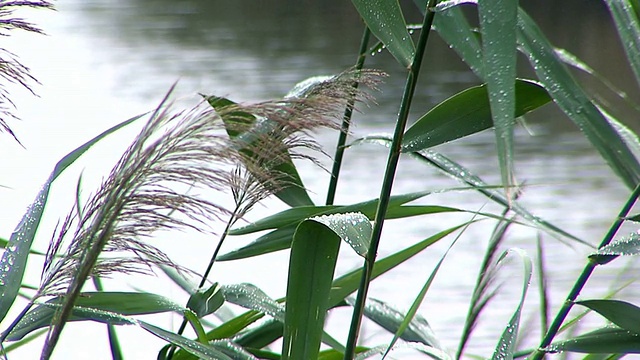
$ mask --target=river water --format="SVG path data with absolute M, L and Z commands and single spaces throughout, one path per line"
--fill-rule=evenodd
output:
M 47 36 L 19 35 L 6 39 L 6 47 L 19 55 L 42 84 L 35 87 L 37 98 L 19 89 L 14 92 L 21 122 L 11 122 L 25 149 L 5 138 L 1 142 L 0 188 L 0 235 L 7 239 L 24 210 L 59 158 L 106 128 L 154 107 L 176 81 L 176 108 L 197 102 L 197 92 L 227 96 L 237 101 L 258 101 L 280 97 L 299 81 L 311 76 L 337 73 L 353 65 L 363 26 L 348 1 L 240 1 L 226 2 L 122 0 L 108 2 L 64 0 L 57 3 L 57 12 L 43 11 L 23 13 L 47 31 Z M 595 245 L 602 237 L 629 193 L 570 121 L 549 104 L 516 129 L 516 168 L 518 179 L 527 184 L 520 202 L 534 213 Z M 529 10 L 555 44 L 575 53 L 637 101 L 637 90 L 605 8 L 594 2 L 568 1 L 553 6 L 538 6 Z M 493 224 L 486 220 L 466 231 L 445 262 L 419 313 L 427 319 L 446 346 L 455 349 L 478 267 Z M 103 176 L 136 131 L 133 127 L 99 145 L 57 182 L 35 247 L 44 250 L 57 221 L 68 211 L 80 172 L 87 192 Z M 454 93 L 479 81 L 437 37 L 432 38 L 414 104 L 413 119 Z M 388 149 L 368 144 L 348 150 L 336 202 L 346 204 L 377 197 Z M 384 52 L 370 58 L 366 66 L 386 70 L 390 75 L 375 95 L 378 100 L 356 115 L 353 136 L 391 132 L 404 80 L 403 70 Z M 440 243 L 373 284 L 370 295 L 406 311 L 451 240 Z M 521 266 L 516 262 L 506 267 L 505 286 L 480 323 L 468 351 L 488 357 L 521 293 Z M 220 264 L 214 272 L 221 283 L 252 282 L 276 299 L 284 294 L 287 258 L 285 253 L 275 253 L 255 261 Z M 557 308 L 585 262 L 589 247 L 564 245 L 547 235 L 543 236 L 552 310 Z M 471 218 L 471 214 L 434 216 L 386 223 L 380 257 Z M 491 131 L 436 148 L 493 184 L 500 182 Z M 57 358 L 108 358 L 103 326 L 70 325 L 56 354 Z M 456 182 L 409 158 L 401 160 L 394 194 L 459 186 Z M 196 270 L 205 266 L 213 245 L 211 239 L 189 233 L 159 241 L 174 259 Z M 609 267 L 598 270 L 583 296 L 599 297 L 634 277 L 635 263 L 619 259 Z M 480 195 L 468 192 L 454 192 L 429 196 L 420 203 L 497 212 L 501 210 Z M 152 359 L 162 342 L 138 329 L 124 328 L 123 345 L 129 359 Z M 638 130 L 637 113 L 593 78 L 577 73 L 578 79 L 613 108 L 615 114 Z M 140 288 L 161 293 L 182 303 L 186 296 L 160 278 L 131 279 L 118 277 L 106 284 L 111 289 Z M 316 203 L 322 203 L 329 175 L 309 163 L 300 163 L 302 176 Z M 520 225 L 509 230 L 506 247 L 523 247 L 534 258 L 536 232 Z M 528 343 L 534 343 L 537 336 L 537 281 L 533 282 L 526 305 L 524 331 L 530 333 Z M 345 339 L 349 312 L 341 308 L 329 319 L 329 330 L 337 339 Z M 362 339 L 367 345 L 382 343 L 390 338 L 374 324 L 366 324 Z M 360 258 L 344 250 L 337 270 L 342 273 L 360 265 Z M 285 208 L 274 199 L 250 216 L 253 220 Z M 320 132 L 317 139 L 329 153 L 337 138 L 334 133 Z M 177 327 L 177 317 L 161 316 L 152 319 L 165 328 Z M 634 283 L 617 296 L 632 301 L 640 292 Z M 33 358 L 34 344 L 32 349 L 9 358 Z M 224 247 L 230 251 L 249 239 L 238 239 Z M 519 59 L 523 76 L 531 73 L 524 58 Z M 37 284 L 39 271 L 35 269 L 26 282 Z M 563 21 L 571 14 L 570 27 Z M 600 321 L 594 315 L 588 324 Z

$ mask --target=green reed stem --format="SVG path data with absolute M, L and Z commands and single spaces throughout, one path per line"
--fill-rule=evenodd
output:
M 409 69 L 392 142 L 389 154 L 374 223 L 370 246 L 368 250 L 358 291 L 346 346 L 344 359 L 349 360 L 353 359 L 360 329 L 368 290 L 380 240 L 385 217 L 400 154 L 403 136 L 405 130 L 412 101 L 423 58 L 435 13 L 430 10 L 435 6 L 436 0 L 429 0 L 427 6 L 421 31 L 413 61 Z
M 338 180 L 341 168 L 342 161 L 344 154 L 346 141 L 355 103 L 355 95 L 348 103 L 343 116 L 338 142 L 336 148 L 329 186 L 325 205 L 333 205 L 337 188 Z M 365 25 L 365 29 L 361 41 L 358 58 L 356 62 L 355 69 L 360 71 L 363 67 L 367 53 L 367 47 L 371 33 L 369 28 Z M 354 89 L 358 88 L 359 82 L 355 81 L 353 85 Z
M 595 260 L 589 258 L 589 261 L 576 281 L 574 285 L 545 335 L 540 345 L 529 358 L 531 360 L 540 360 L 545 354 L 544 348 L 548 347 L 554 339 L 572 307 L 577 297 L 578 296 L 598 264 Z M 640 195 L 640 184 L 638 184 L 629 198 L 627 202 L 623 207 L 599 246 L 599 249 L 609 244 L 612 240 L 625 220 L 626 217 Z
M 240 207 L 240 202 L 236 207 L 225 227 L 224 231 L 221 236 L 219 241 L 209 262 L 205 271 L 198 286 L 198 290 L 202 289 L 205 284 L 208 277 L 214 264 L 222 245 L 228 234 L 231 228 L 238 218 L 237 217 L 237 213 Z M 183 320 L 178 330 L 177 334 L 182 335 L 186 328 L 188 321 L 186 317 L 183 317 Z M 171 360 L 176 350 L 176 346 L 172 346 L 167 353 L 167 359 Z

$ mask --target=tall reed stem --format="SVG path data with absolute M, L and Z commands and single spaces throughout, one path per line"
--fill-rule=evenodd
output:
M 544 348 L 548 347 L 554 339 L 572 307 L 575 301 L 578 296 L 598 264 L 596 261 L 590 258 L 587 264 L 568 295 L 564 303 L 557 314 L 546 333 L 540 345 L 529 358 L 531 360 L 539 360 L 543 358 L 545 354 Z M 638 184 L 629 198 L 627 202 L 623 207 L 606 235 L 599 246 L 599 249 L 609 244 L 612 240 L 625 220 L 626 217 L 640 195 L 640 184 Z
M 327 196 L 325 204 L 328 205 L 333 205 L 337 188 L 337 185 L 344 153 L 346 141 L 355 103 L 355 96 L 351 99 L 350 99 L 345 110 L 335 154 Z M 371 33 L 369 28 L 365 25 L 365 29 L 361 41 L 358 58 L 355 67 L 356 71 L 361 70 L 363 67 L 366 57 L 367 47 Z M 359 84 L 358 80 L 353 85 L 354 89 L 358 89 Z
M 349 335 L 345 351 L 344 359 L 349 360 L 353 359 L 360 329 L 368 290 L 374 266 L 390 195 L 400 155 L 403 136 L 405 130 L 412 101 L 429 35 L 435 14 L 431 9 L 435 6 L 436 0 L 429 0 L 426 9 L 421 31 L 413 61 L 409 68 L 405 88 L 401 102 L 393 138 L 389 154 L 374 223 L 370 246 L 368 250 L 354 308 Z

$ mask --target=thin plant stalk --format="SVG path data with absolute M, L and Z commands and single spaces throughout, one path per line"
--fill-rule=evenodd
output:
M 235 209 L 226 225 L 224 230 L 204 273 L 198 286 L 198 290 L 202 289 L 205 284 L 217 257 L 223 243 L 227 236 L 229 231 L 238 218 L 237 219 L 237 214 L 241 205 L 242 204 L 238 204 Z M 178 330 L 177 334 L 182 335 L 186 328 L 188 321 L 185 316 Z M 175 346 L 171 346 L 171 348 L 167 354 L 167 359 L 171 360 L 175 352 L 176 348 Z
M 355 95 L 348 103 L 344 113 L 335 154 L 325 205 L 333 205 L 337 188 L 337 185 L 340 172 L 345 149 L 346 140 L 348 135 L 349 128 L 355 104 Z M 365 29 L 361 41 L 358 58 L 355 66 L 355 70 L 358 71 L 362 69 L 366 58 L 367 51 L 367 47 L 371 33 L 370 29 L 365 25 Z M 359 82 L 355 81 L 353 85 L 354 89 L 358 89 Z
M 405 88 L 401 102 L 393 138 L 389 154 L 374 223 L 370 245 L 367 254 L 355 304 L 345 351 L 344 359 L 349 360 L 353 359 L 360 329 L 368 290 L 376 257 L 388 204 L 400 155 L 403 136 L 406 126 L 410 109 L 426 46 L 435 14 L 431 9 L 435 6 L 436 0 L 429 0 L 425 11 L 425 15 L 413 62 L 409 68 Z
M 553 340 L 572 307 L 577 297 L 578 296 L 598 264 L 595 260 L 589 258 L 589 261 L 576 281 L 574 285 L 550 326 L 545 335 L 540 345 L 531 356 L 529 359 L 534 360 L 539 360 L 543 358 L 545 354 L 544 348 L 548 347 Z M 627 202 L 623 207 L 604 238 L 598 248 L 602 248 L 611 242 L 626 218 L 629 212 L 640 196 L 640 184 L 638 184 L 629 198 Z

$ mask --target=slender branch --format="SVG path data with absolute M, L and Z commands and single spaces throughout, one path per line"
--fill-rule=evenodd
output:
M 387 166 L 382 184 L 379 201 L 376 213 L 370 246 L 368 250 L 354 308 L 349 335 L 345 351 L 344 359 L 349 360 L 353 359 L 361 325 L 365 302 L 374 266 L 388 204 L 400 155 L 403 136 L 407 123 L 409 112 L 428 39 L 435 14 L 431 9 L 435 6 L 436 0 L 429 0 L 427 6 L 421 31 L 413 61 L 409 69 L 404 92 L 399 111 L 393 138 L 387 162 Z
M 576 281 L 574 285 L 550 326 L 543 339 L 540 345 L 528 359 L 539 360 L 543 358 L 545 354 L 544 348 L 548 347 L 554 339 L 572 307 L 575 301 L 578 296 L 598 264 L 590 258 L 589 261 Z M 627 202 L 623 207 L 604 238 L 598 248 L 602 248 L 610 243 L 620 228 L 629 212 L 640 196 L 640 184 L 638 184 L 629 198 Z
M 333 205 L 344 153 L 346 140 L 347 137 L 355 103 L 355 99 L 356 95 L 354 95 L 349 101 L 345 110 L 335 154 L 327 196 L 325 204 L 328 205 Z M 362 69 L 366 58 L 367 47 L 371 33 L 369 28 L 365 25 L 365 30 L 364 30 L 360 46 L 358 58 L 355 66 L 355 70 L 358 71 Z M 356 81 L 353 84 L 354 89 L 358 88 L 360 82 Z

